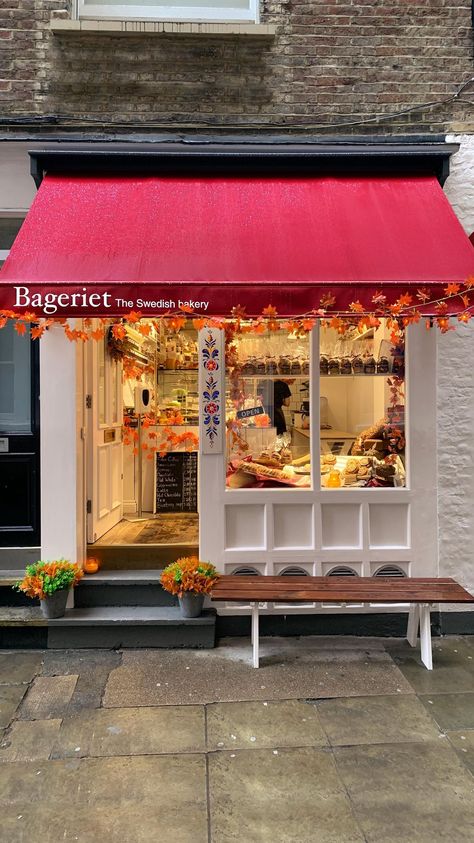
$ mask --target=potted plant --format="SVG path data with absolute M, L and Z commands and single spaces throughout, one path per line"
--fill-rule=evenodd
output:
M 198 617 L 201 613 L 205 595 L 209 594 L 218 577 L 215 566 L 207 562 L 200 561 L 196 556 L 181 558 L 167 566 L 162 572 L 161 583 L 164 589 L 170 593 L 178 596 L 182 616 L 186 618 Z
M 52 561 L 40 561 L 26 566 L 24 578 L 18 582 L 12 587 L 32 598 L 39 598 L 42 612 L 46 618 L 58 618 L 64 615 L 68 596 L 70 588 L 75 586 L 83 575 L 82 567 L 63 559 Z

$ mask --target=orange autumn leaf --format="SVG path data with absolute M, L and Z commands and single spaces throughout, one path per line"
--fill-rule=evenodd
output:
M 257 322 L 253 327 L 252 329 L 254 333 L 258 334 L 262 334 L 266 332 L 266 327 L 264 323 L 262 322 Z
M 264 316 L 271 317 L 276 317 L 277 315 L 277 310 L 274 306 L 270 305 L 268 305 L 263 309 L 262 313 Z
M 151 325 L 148 323 L 142 323 L 136 327 L 139 333 L 143 336 L 149 336 L 151 332 Z
M 91 338 L 95 340 L 96 341 L 102 340 L 104 337 L 105 333 L 105 329 L 102 327 L 91 331 L 90 334 Z
M 352 312 L 357 313 L 363 313 L 364 311 L 364 307 L 360 302 L 358 299 L 358 301 L 350 303 L 349 307 Z
M 427 303 L 430 300 L 431 296 L 430 290 L 426 287 L 421 287 L 423 288 L 418 289 L 416 295 L 420 302 L 423 304 Z
M 181 305 L 179 309 L 184 313 L 191 314 L 194 312 L 194 308 L 188 305 L 183 305 L 185 304 Z
M 302 326 L 305 331 L 311 331 L 315 325 L 315 320 L 313 319 L 306 319 L 302 321 Z
M 458 315 L 458 321 L 462 323 L 468 323 L 470 320 L 472 316 L 470 312 L 466 311 L 464 311 Z
M 22 318 L 25 322 L 29 323 L 37 321 L 37 317 L 38 318 L 34 312 L 25 311 L 25 312 L 22 316 Z
M 239 305 L 234 306 L 231 310 L 231 315 L 234 319 L 238 319 L 238 320 L 247 318 L 246 317 L 246 311 L 245 307 L 244 307 L 239 304 Z
M 112 326 L 111 330 L 114 338 L 120 340 L 124 339 L 126 335 L 126 330 L 124 324 L 118 323 Z
M 470 300 L 468 295 L 464 294 L 460 296 L 463 303 L 466 308 L 470 305 Z
M 466 288 L 469 289 L 470 289 L 474 288 L 474 276 L 469 276 L 464 283 Z
M 202 318 L 197 318 L 199 319 L 193 319 L 192 322 L 193 326 L 196 331 L 199 331 L 206 327 L 206 320 Z
M 406 293 L 401 295 L 400 295 L 397 301 L 397 302 L 400 306 L 401 307 L 409 306 L 412 302 L 413 298 L 410 294 Z
M 34 339 L 40 339 L 43 334 L 45 330 L 45 326 L 44 325 L 40 325 L 40 326 L 33 327 L 31 330 L 31 338 Z
M 449 283 L 444 289 L 445 294 L 448 296 L 457 295 L 459 292 L 461 288 L 460 284 L 454 283 Z
M 132 311 L 128 313 L 125 317 L 125 318 L 128 322 L 133 324 L 134 323 L 138 322 L 142 317 L 142 315 L 141 311 L 133 311 L 132 309 Z
M 327 309 L 331 308 L 335 304 L 336 300 L 335 296 L 331 292 L 327 292 L 321 297 L 320 302 L 321 307 Z
M 24 335 L 26 332 L 26 326 L 24 323 L 16 321 L 14 327 L 15 331 L 20 335 Z
M 383 294 L 382 291 L 376 291 L 376 292 L 372 298 L 372 303 L 378 305 L 384 305 L 386 302 L 386 295 Z
M 8 320 L 6 316 L 1 316 L 0 319 L 0 329 L 2 329 L 6 324 Z

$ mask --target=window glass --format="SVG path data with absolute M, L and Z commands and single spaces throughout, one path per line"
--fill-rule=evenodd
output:
M 244 334 L 237 337 L 227 363 L 226 421 L 227 425 L 227 486 L 231 488 L 293 487 L 298 488 L 310 486 L 310 370 L 308 337 L 294 338 L 284 330 L 263 334 Z
M 0 251 L 6 250 L 10 250 L 24 220 L 23 218 L 9 217 L 0 217 Z
M 337 488 L 406 486 L 405 457 L 405 363 L 403 342 L 392 343 L 390 329 L 384 319 L 379 326 L 361 333 L 355 326 L 341 336 L 334 328 L 322 327 L 320 337 L 320 409 L 321 483 L 323 487 Z
M 15 331 L 13 322 L 9 321 L 0 332 L 0 431 L 7 434 L 31 432 L 31 385 L 30 338 L 27 334 L 21 336 Z
M 154 20 L 213 21 L 257 21 L 257 6 L 255 0 L 124 0 L 116 2 L 112 0 L 78 0 L 79 17 L 96 16 L 107 18 L 111 18 L 119 16 L 141 18 Z

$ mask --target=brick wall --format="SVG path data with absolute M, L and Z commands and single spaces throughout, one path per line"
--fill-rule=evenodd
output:
M 474 427 L 474 324 L 464 326 L 457 325 L 455 331 L 437 337 L 438 395 L 438 499 L 439 561 L 440 576 L 452 576 L 461 581 L 465 587 L 474 592 L 474 567 L 473 558 L 474 536 L 474 482 L 473 459 Z M 474 232 L 474 137 L 461 136 L 448 139 L 461 143 L 460 151 L 451 159 L 451 174 L 445 185 L 445 191 L 467 233 Z
M 378 123 L 342 128 L 340 122 L 365 120 L 376 112 L 387 112 L 446 97 L 473 74 L 471 12 L 471 0 L 313 0 L 267 0 L 263 4 L 261 21 L 278 25 L 275 39 L 158 36 L 52 35 L 48 29 L 51 14 L 64 10 L 66 0 L 0 0 L 0 103 L 5 116 L 55 113 L 120 121 L 155 121 L 159 126 L 244 128 L 263 125 L 311 128 L 318 132 L 363 132 L 471 131 L 473 110 L 463 102 Z

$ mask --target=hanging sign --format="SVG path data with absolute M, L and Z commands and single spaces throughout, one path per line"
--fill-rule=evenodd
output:
M 223 450 L 225 419 L 225 397 L 224 393 L 225 377 L 224 334 L 223 329 L 206 328 L 199 331 L 199 390 L 200 412 L 200 428 L 199 432 L 200 450 L 201 454 L 221 454 Z
M 237 412 L 236 415 L 237 419 L 245 419 L 263 414 L 265 413 L 263 406 L 260 405 L 255 407 L 244 409 Z

